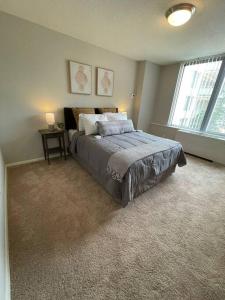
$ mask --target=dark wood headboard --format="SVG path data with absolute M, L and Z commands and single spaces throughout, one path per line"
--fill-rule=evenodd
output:
M 65 107 L 64 110 L 64 115 L 65 129 L 67 130 L 72 129 L 76 129 L 76 124 L 72 109 L 72 108 Z
M 65 107 L 64 110 L 64 116 L 65 128 L 66 130 L 73 129 L 77 129 L 77 125 L 74 117 L 73 112 L 71 107 Z M 95 112 L 96 114 L 100 114 L 99 108 L 95 108 Z M 116 108 L 117 113 L 118 112 L 118 108 Z

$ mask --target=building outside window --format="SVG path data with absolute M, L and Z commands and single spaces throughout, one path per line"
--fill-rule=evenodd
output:
M 173 107 L 170 114 L 169 125 L 180 128 L 196 131 L 204 132 L 216 135 L 225 136 L 225 58 L 215 58 L 215 59 L 186 63 L 182 66 L 182 70 L 176 90 Z

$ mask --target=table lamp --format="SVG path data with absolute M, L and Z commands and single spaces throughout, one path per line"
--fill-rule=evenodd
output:
M 46 113 L 46 121 L 48 125 L 48 129 L 50 130 L 54 130 L 55 118 L 54 113 Z

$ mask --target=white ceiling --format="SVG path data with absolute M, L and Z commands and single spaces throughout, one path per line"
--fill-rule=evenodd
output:
M 137 60 L 147 60 L 161 64 L 165 64 L 188 59 L 198 57 L 225 52 L 225 0 L 144 0 L 0 0 L 0 10 L 14 15 L 90 43 Z M 173 27 L 168 24 L 164 15 L 166 11 L 170 6 L 181 2 L 188 2 L 196 5 L 197 9 L 195 14 L 190 22 L 180 27 Z

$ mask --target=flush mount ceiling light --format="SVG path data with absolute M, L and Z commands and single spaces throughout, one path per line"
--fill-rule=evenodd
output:
M 195 11 L 195 6 L 191 4 L 187 3 L 181 3 L 183 4 L 178 4 L 168 9 L 165 15 L 167 19 L 169 24 L 173 26 L 180 26 L 184 24 L 190 20 Z

